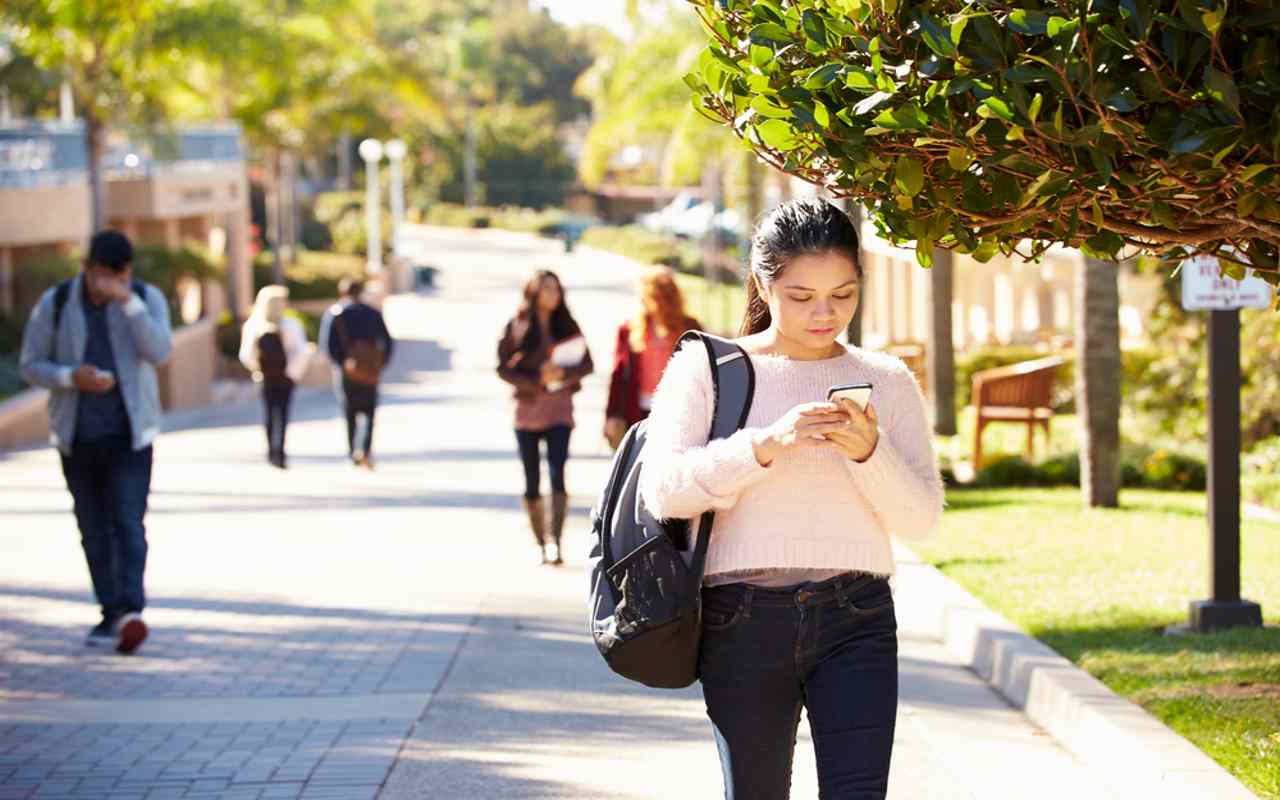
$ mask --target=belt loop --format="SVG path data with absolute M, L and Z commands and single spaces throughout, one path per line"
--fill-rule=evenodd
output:
M 742 608 L 741 612 L 744 619 L 750 619 L 751 615 L 752 604 L 754 593 L 754 587 L 748 585 L 742 599 Z

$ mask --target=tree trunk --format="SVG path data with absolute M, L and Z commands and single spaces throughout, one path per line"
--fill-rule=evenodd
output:
M 858 304 L 846 331 L 847 340 L 850 345 L 857 347 L 862 347 L 863 318 L 866 299 L 866 277 L 864 272 L 863 280 L 859 288 L 859 295 Z M 865 261 L 862 256 L 861 240 L 862 236 L 862 208 L 860 204 L 847 198 L 842 203 L 842 208 L 848 215 L 859 235 L 859 260 L 865 271 Z
M 1076 326 L 1076 393 L 1081 435 L 1081 484 L 1086 507 L 1118 507 L 1121 476 L 1120 452 L 1121 364 L 1119 340 L 1119 303 L 1118 264 L 1083 258 L 1078 269 L 1077 321 Z
M 285 283 L 283 254 L 282 219 L 280 204 L 281 158 L 279 149 L 273 147 L 269 156 L 265 204 L 267 217 L 268 236 L 272 252 L 272 280 L 274 284 L 281 285 Z
M 474 108 L 468 98 L 465 111 L 464 170 L 464 204 L 468 207 L 475 207 L 478 203 L 478 191 L 477 134 Z
M 104 125 L 90 104 L 86 104 L 85 119 L 87 154 L 87 169 L 90 192 L 91 212 L 91 226 L 94 233 L 103 230 L 107 224 L 107 217 L 105 191 L 105 181 L 102 164 L 106 146 Z
M 926 350 L 928 387 L 934 406 L 934 430 L 938 435 L 952 436 L 957 433 L 955 397 L 955 367 L 952 320 L 953 274 L 952 254 L 949 250 L 935 249 L 933 266 L 930 270 L 930 296 L 932 308 L 931 322 Z
M 352 190 L 352 138 L 349 132 L 344 128 L 338 139 L 337 152 L 337 187 L 339 191 L 348 192 Z

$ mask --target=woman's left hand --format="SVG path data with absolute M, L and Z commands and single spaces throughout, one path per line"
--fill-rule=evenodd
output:
M 563 381 L 566 373 L 564 369 L 550 362 L 546 362 L 542 367 L 541 372 L 541 380 L 544 386 L 550 383 L 555 383 Z
M 879 440 L 878 420 L 873 405 L 868 403 L 864 412 L 852 400 L 842 399 L 839 403 L 840 409 L 848 418 L 847 427 L 826 434 L 826 438 L 835 444 L 837 449 L 850 459 L 859 462 L 866 461 L 874 452 Z

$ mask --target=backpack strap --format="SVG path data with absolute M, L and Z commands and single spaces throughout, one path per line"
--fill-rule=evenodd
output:
M 676 350 L 695 341 L 701 341 L 707 354 L 713 383 L 714 409 L 708 441 L 729 437 L 745 425 L 753 399 L 755 384 L 754 368 L 746 352 L 738 345 L 728 340 L 699 331 L 688 331 L 677 340 Z M 714 522 L 714 512 L 706 511 L 700 518 L 691 567 L 696 584 L 701 585 L 711 530 Z

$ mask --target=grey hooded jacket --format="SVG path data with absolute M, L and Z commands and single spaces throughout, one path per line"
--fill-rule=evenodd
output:
M 131 292 L 126 303 L 112 302 L 107 311 L 107 325 L 116 366 L 116 376 L 133 433 L 133 449 L 140 450 L 150 445 L 159 434 L 161 415 L 158 378 L 155 367 L 167 359 L 173 349 L 168 304 L 162 292 L 152 285 L 144 285 L 146 301 Z M 82 364 L 87 342 L 87 330 L 83 310 L 82 274 L 73 280 L 56 334 L 54 330 L 54 289 L 47 290 L 35 306 L 25 329 L 20 357 L 21 374 L 27 382 L 50 390 L 49 411 L 52 443 L 63 453 L 69 455 L 73 444 L 80 393 L 74 387 L 71 374 Z

